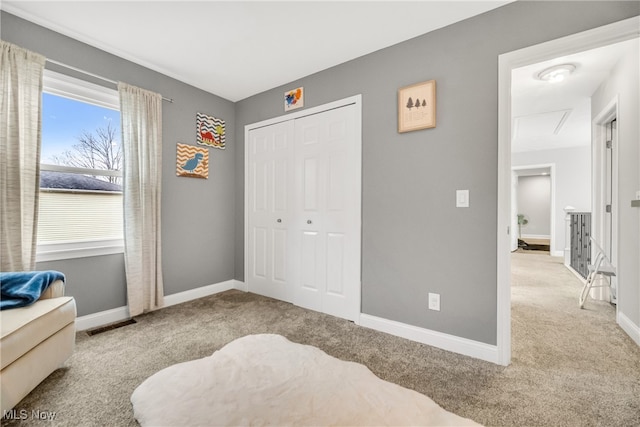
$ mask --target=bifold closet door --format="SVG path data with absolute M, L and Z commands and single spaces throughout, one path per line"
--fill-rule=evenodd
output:
M 291 254 L 293 261 L 292 275 L 295 291 L 294 303 L 300 306 L 355 321 L 359 313 L 360 271 L 360 175 L 361 171 L 355 136 L 355 104 L 319 113 L 295 120 L 294 179 L 293 207 L 295 212 L 291 231 L 295 233 Z
M 249 274 L 248 281 L 249 291 L 292 303 L 294 290 L 291 281 L 291 232 L 293 175 L 294 125 L 293 121 L 285 122 L 251 130 L 249 134 L 248 194 L 249 214 L 248 222 Z

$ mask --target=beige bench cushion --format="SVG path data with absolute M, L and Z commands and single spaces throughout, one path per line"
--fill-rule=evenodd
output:
M 61 280 L 56 280 L 42 293 L 39 299 L 43 299 L 60 297 L 64 296 L 65 287 L 65 283 Z
M 76 307 L 74 297 L 61 297 L 41 300 L 29 306 L 0 311 L 0 328 L 1 332 L 0 347 L 1 368 L 3 369 L 34 347 L 69 324 L 74 322 L 76 315 Z

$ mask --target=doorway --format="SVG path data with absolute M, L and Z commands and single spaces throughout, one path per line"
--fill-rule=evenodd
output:
M 361 291 L 361 98 L 356 96 L 329 104 L 246 126 L 245 133 L 246 148 L 245 153 L 245 281 L 250 292 L 290 302 L 299 306 L 354 321 L 359 323 Z
M 638 17 L 626 20 L 577 34 L 508 53 L 499 56 L 499 121 L 498 144 L 498 216 L 497 257 L 497 288 L 498 292 L 497 311 L 497 332 L 498 364 L 509 365 L 511 360 L 511 324 L 510 267 L 511 227 L 511 143 L 513 132 L 511 94 L 512 73 L 514 69 L 580 52 L 605 46 L 624 41 L 638 38 L 637 30 L 639 23 Z
M 531 253 L 540 251 L 552 255 L 556 255 L 556 219 L 554 214 L 556 210 L 555 203 L 555 164 L 540 164 L 539 165 L 517 166 L 512 166 L 512 186 L 513 190 L 511 198 L 512 212 L 512 228 L 515 232 L 511 234 L 511 251 L 518 251 L 526 253 Z

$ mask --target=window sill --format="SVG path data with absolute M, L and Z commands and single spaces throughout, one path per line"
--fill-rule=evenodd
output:
M 36 262 L 42 262 L 89 257 L 124 253 L 124 243 L 123 239 L 110 239 L 108 240 L 74 241 L 75 242 L 62 242 L 42 244 L 38 244 L 36 258 Z

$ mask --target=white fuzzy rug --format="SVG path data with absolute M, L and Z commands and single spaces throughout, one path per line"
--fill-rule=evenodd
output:
M 154 374 L 137 387 L 131 397 L 135 417 L 142 426 L 257 426 L 262 425 L 289 426 L 324 426 L 329 425 L 352 426 L 408 425 L 417 426 L 460 426 L 479 425 L 472 421 L 448 412 L 424 395 L 380 379 L 363 365 L 334 358 L 315 347 L 292 343 L 282 336 L 266 334 L 245 336 L 228 344 L 208 357 L 171 366 Z

